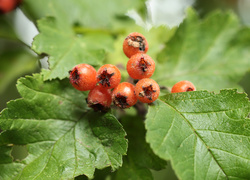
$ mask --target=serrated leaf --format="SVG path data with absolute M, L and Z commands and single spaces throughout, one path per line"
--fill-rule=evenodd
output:
M 18 82 L 17 88 L 23 98 L 8 103 L 7 108 L 1 112 L 0 121 L 0 126 L 3 131 L 0 135 L 0 145 L 5 147 L 9 144 L 23 145 L 27 145 L 29 155 L 21 163 L 15 162 L 6 162 L 2 164 L 6 166 L 16 164 L 22 167 L 14 178 L 12 174 L 13 170 L 5 171 L 0 168 L 0 174 L 7 179 L 69 179 L 77 176 L 83 174 L 91 178 L 96 168 L 100 169 L 111 166 L 113 170 L 117 169 L 122 163 L 122 157 L 126 152 L 127 147 L 126 134 L 121 125 L 114 116 L 108 113 L 104 114 L 95 113 L 88 111 L 85 101 L 86 95 L 74 89 L 66 79 L 62 81 L 56 80 L 43 82 L 43 78 L 40 74 L 32 77 L 21 78 Z
M 61 79 L 68 77 L 68 71 L 72 69 L 76 65 L 82 63 L 86 63 L 94 66 L 101 65 L 105 57 L 105 53 L 104 50 L 108 50 L 112 49 L 112 38 L 110 34 L 104 33 L 92 32 L 81 35 L 76 34 L 71 27 L 69 27 L 57 22 L 54 18 L 50 17 L 38 21 L 38 27 L 40 31 L 40 34 L 36 36 L 32 45 L 32 49 L 39 54 L 43 54 L 44 53 L 49 55 L 49 60 L 50 70 L 43 70 L 43 73 L 45 80 L 58 78 Z
M 158 56 L 158 62 L 154 76 L 154 79 L 160 84 L 165 86 L 172 87 L 177 82 L 183 80 L 188 80 L 194 83 L 197 88 L 198 89 L 218 91 L 221 89 L 230 88 L 241 88 L 238 84 L 240 80 L 249 69 L 250 65 L 249 57 L 250 55 L 250 29 L 242 27 L 235 14 L 230 12 L 224 13 L 217 11 L 200 20 L 195 12 L 191 8 L 188 12 L 188 16 L 180 26 L 171 40 L 166 43 L 166 46 Z
M 35 19 L 39 19 L 46 16 L 54 16 L 57 20 L 62 22 L 68 25 L 79 24 L 83 26 L 94 28 L 110 28 L 113 26 L 113 22 L 117 17 L 122 16 L 130 9 L 138 9 L 144 6 L 144 1 L 140 0 L 121 0 L 117 1 L 113 0 L 108 0 L 104 1 L 94 0 L 88 1 L 90 0 L 69 0 L 71 1 L 65 0 L 35 0 L 37 1 L 29 0 L 25 0 L 23 7 L 28 14 Z
M 170 160 L 177 175 L 181 179 L 185 179 L 189 180 L 194 179 L 207 179 L 211 180 L 226 179 L 249 179 L 250 175 L 250 143 L 250 119 L 246 118 L 250 111 L 249 101 L 246 97 L 246 94 L 240 94 L 233 90 L 222 90 L 219 94 L 211 93 L 204 91 L 200 91 L 194 92 L 169 94 L 156 101 L 154 105 L 150 106 L 146 121 L 146 127 L 147 131 L 146 138 L 150 144 L 155 153 L 165 160 Z

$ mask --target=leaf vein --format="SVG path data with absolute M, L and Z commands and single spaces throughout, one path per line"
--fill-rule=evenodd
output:
M 182 116 L 186 123 L 189 125 L 193 132 L 196 136 L 196 137 L 200 139 L 203 144 L 207 147 L 208 147 L 201 137 L 199 136 L 194 128 L 191 124 L 185 117 L 182 113 L 166 102 L 165 102 L 161 100 L 159 101 L 161 101 L 168 106 L 178 113 L 181 117 Z M 210 150 L 209 152 L 214 160 L 215 160 L 216 163 L 226 177 L 228 177 L 226 173 L 224 171 L 219 163 L 211 152 Z

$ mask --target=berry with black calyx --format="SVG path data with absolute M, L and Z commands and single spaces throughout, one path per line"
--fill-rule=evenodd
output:
M 160 93 L 160 88 L 158 84 L 153 80 L 148 78 L 145 78 L 138 81 L 135 87 L 135 93 L 138 100 L 144 103 L 151 103 L 155 101 L 158 97 Z
M 80 91 L 85 91 L 93 89 L 96 85 L 97 81 L 96 77 L 97 73 L 95 69 L 90 65 L 86 64 L 78 64 L 70 71 L 69 72 L 69 78 L 70 82 L 74 88 L 75 88 Z
M 134 79 L 139 79 L 148 78 L 152 76 L 155 70 L 155 63 L 153 59 L 148 55 L 146 54 L 139 53 L 132 56 L 127 63 L 127 71 L 131 78 L 132 77 Z
M 105 112 L 109 109 L 112 102 L 111 93 L 112 92 L 108 89 L 103 88 L 100 86 L 96 86 L 95 88 L 90 91 L 86 100 L 87 103 L 89 107 L 93 109 L 94 111 L 98 111 Z
M 128 108 L 136 104 L 137 100 L 135 93 L 135 86 L 133 84 L 126 82 L 121 82 L 112 92 L 112 98 L 114 105 L 116 105 L 118 107 L 123 109 Z
M 125 39 L 123 43 L 123 51 L 125 55 L 129 58 L 134 55 L 138 53 L 146 53 L 148 50 L 148 43 L 145 37 L 141 34 L 137 32 L 132 32 L 134 33 L 130 33 Z
M 97 72 L 97 80 L 100 86 L 102 86 L 104 88 L 110 89 L 114 88 L 120 83 L 121 79 L 121 74 L 118 68 L 115 66 L 111 64 L 107 64 L 102 66 L 101 66 Z
M 171 92 L 172 93 L 185 92 L 192 91 L 196 91 L 196 89 L 194 85 L 189 81 L 185 80 L 178 82 L 172 87 Z

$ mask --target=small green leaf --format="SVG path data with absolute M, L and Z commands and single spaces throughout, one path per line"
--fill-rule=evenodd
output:
M 101 65 L 105 57 L 105 53 L 104 50 L 108 50 L 112 49 L 113 45 L 113 41 L 111 35 L 106 33 L 102 33 L 94 32 L 81 35 L 74 32 L 72 28 L 59 23 L 53 18 L 46 18 L 38 21 L 38 25 L 40 32 L 40 34 L 36 36 L 32 45 L 32 49 L 39 54 L 45 54 L 49 55 L 49 60 L 50 70 L 43 70 L 43 74 L 45 80 L 57 78 L 62 79 L 68 76 L 68 71 L 72 69 L 76 65 L 82 63 L 86 63 L 94 66 Z
M 219 12 L 217 11 L 200 20 L 195 12 L 191 8 L 188 12 L 188 16 L 180 26 L 171 40 L 167 42 L 165 47 L 157 58 L 158 62 L 154 76 L 154 78 L 160 85 L 171 87 L 177 82 L 183 80 L 189 80 L 199 89 L 217 91 L 226 88 L 240 88 L 238 83 L 247 71 L 249 70 L 250 64 L 249 58 L 250 54 L 250 29 L 242 27 L 235 14 L 230 12 L 226 13 Z
M 222 90 L 220 94 L 210 93 L 206 91 L 198 91 L 194 92 L 169 94 L 162 97 L 149 107 L 149 111 L 147 115 L 146 124 L 147 133 L 146 138 L 155 153 L 165 160 L 171 160 L 173 168 L 180 179 L 211 179 L 248 179 L 250 176 L 250 143 L 250 119 L 246 118 L 250 111 L 250 104 L 246 94 L 240 94 L 233 90 Z
M 126 154 L 127 146 L 126 135 L 121 125 L 114 116 L 108 113 L 104 114 L 88 111 L 85 101 L 86 95 L 74 89 L 68 81 L 68 78 L 62 81 L 56 80 L 43 82 L 43 77 L 37 74 L 32 77 L 21 78 L 18 82 L 17 86 L 20 93 L 23 98 L 9 102 L 6 109 L 1 112 L 0 121 L 0 126 L 3 131 L 0 135 L 0 146 L 8 148 L 8 144 L 27 145 L 29 155 L 21 162 L 3 162 L 2 166 L 19 166 L 14 175 L 10 174 L 15 172 L 12 170 L 6 171 L 0 167 L 0 174 L 4 177 L 16 177 L 8 179 L 33 179 L 37 178 L 54 179 L 68 179 L 83 174 L 91 178 L 94 174 L 95 168 L 102 169 L 111 165 L 112 170 L 115 170 L 122 165 L 122 155 Z M 0 156 L 5 156 L 3 152 Z

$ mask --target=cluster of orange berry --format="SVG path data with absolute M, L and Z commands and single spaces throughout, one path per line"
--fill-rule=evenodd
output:
M 153 75 L 155 68 L 155 63 L 153 59 L 145 53 L 147 52 L 148 48 L 148 44 L 146 38 L 140 33 L 135 32 L 128 35 L 125 39 L 123 45 L 123 50 L 126 56 L 130 58 L 127 64 L 127 72 L 133 79 L 140 80 L 134 85 L 128 82 L 124 82 L 120 83 L 121 79 L 121 74 L 119 70 L 115 65 L 110 64 L 102 65 L 97 72 L 91 65 L 85 64 L 81 64 L 77 65 L 69 72 L 69 76 L 70 82 L 76 90 L 85 91 L 91 90 L 90 91 L 86 100 L 89 107 L 90 107 L 97 111 L 106 111 L 110 106 L 112 102 L 118 107 L 123 109 L 128 108 L 136 104 L 137 100 L 138 100 L 144 103 L 151 103 L 157 99 L 159 95 L 160 91 L 159 85 L 153 80 L 148 78 Z
M 150 56 L 146 54 L 148 50 L 148 43 L 146 39 L 141 33 L 133 32 L 126 37 L 123 43 L 123 52 L 129 59 L 126 67 L 127 71 L 131 78 L 139 81 L 134 85 L 128 82 L 124 82 L 120 83 L 121 79 L 121 74 L 118 68 L 114 65 L 110 64 L 106 64 L 100 67 L 97 72 L 91 65 L 85 64 L 81 64 L 77 65 L 69 72 L 70 74 L 69 78 L 71 83 L 77 90 L 84 91 L 90 91 L 86 100 L 89 107 L 93 108 L 96 111 L 106 111 L 110 106 L 112 102 L 118 107 L 123 109 L 128 108 L 136 104 L 137 100 L 141 101 L 143 103 L 151 103 L 155 101 L 158 97 L 160 93 L 160 87 L 153 79 L 149 79 L 153 74 L 155 70 L 155 62 Z M 190 91 L 196 90 L 192 83 L 188 81 L 180 81 L 173 86 L 171 91 L 172 93 Z

